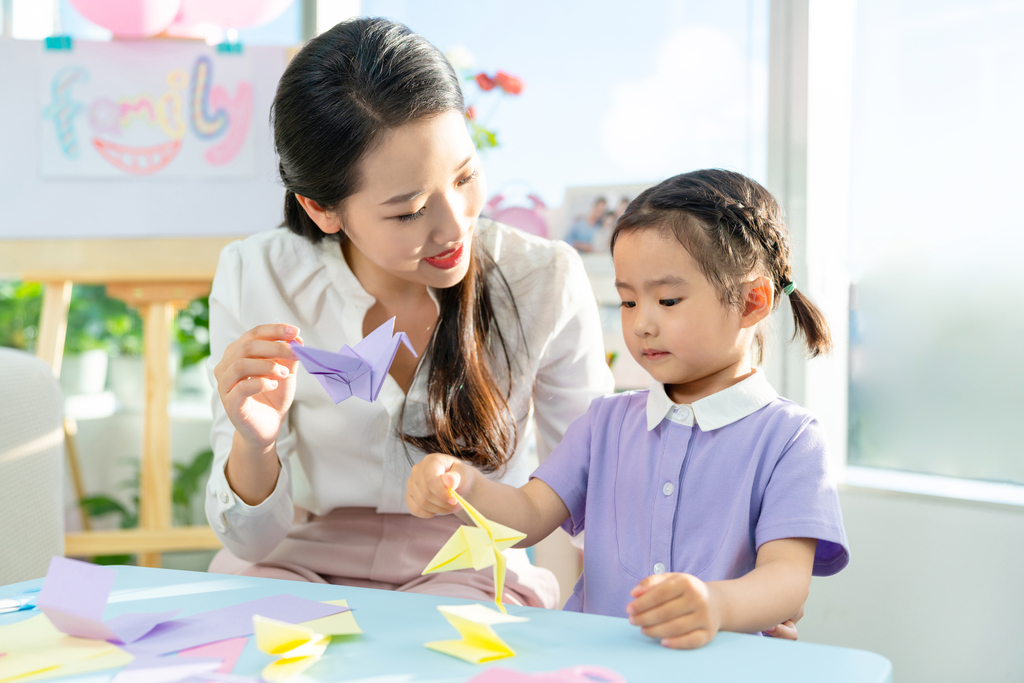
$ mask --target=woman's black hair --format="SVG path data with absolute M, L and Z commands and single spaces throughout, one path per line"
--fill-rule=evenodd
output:
M 831 350 L 832 343 L 828 325 L 821 311 L 793 285 L 789 238 L 780 207 L 774 197 L 759 183 L 739 173 L 718 169 L 706 169 L 674 176 L 643 192 L 632 201 L 617 222 L 611 238 L 612 251 L 621 235 L 643 229 L 657 229 L 671 232 L 697 263 L 705 277 L 716 287 L 723 303 L 741 307 L 740 284 L 751 275 L 766 275 L 772 283 L 776 307 L 787 289 L 795 326 L 794 335 L 802 335 L 808 352 L 813 357 Z M 764 335 L 760 329 L 756 335 L 758 362 L 763 361 Z
M 449 111 L 464 112 L 464 102 L 459 80 L 452 66 L 438 49 L 403 25 L 382 18 L 359 18 L 340 23 L 307 43 L 293 58 L 281 78 L 272 109 L 272 123 L 281 179 L 285 187 L 284 226 L 315 243 L 328 239 L 345 240 L 344 230 L 331 236 L 322 231 L 299 204 L 296 194 L 311 199 L 331 212 L 339 209 L 345 199 L 360 190 L 359 163 L 387 132 L 410 122 Z M 500 390 L 491 363 L 500 347 L 511 379 L 512 360 L 491 304 L 492 272 L 510 296 L 508 286 L 493 260 L 474 240 L 468 273 L 460 283 L 439 292 L 439 317 L 427 351 L 431 360 L 427 378 L 427 436 L 409 436 L 400 428 L 403 441 L 428 452 L 444 452 L 461 458 L 488 472 L 501 468 L 516 449 L 516 422 L 508 406 L 508 393 Z

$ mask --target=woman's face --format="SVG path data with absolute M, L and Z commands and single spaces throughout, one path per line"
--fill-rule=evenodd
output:
M 349 255 L 402 280 L 437 288 L 451 287 L 461 281 L 468 271 L 473 231 L 485 202 L 486 188 L 480 162 L 461 113 L 450 111 L 409 123 L 389 132 L 360 162 L 361 189 L 344 201 L 335 218 L 349 240 L 350 247 L 359 253 Z

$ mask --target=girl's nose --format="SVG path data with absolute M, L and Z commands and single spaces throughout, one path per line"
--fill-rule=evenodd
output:
M 644 307 L 637 305 L 635 314 L 633 318 L 633 323 L 632 328 L 635 335 L 640 337 L 655 336 L 657 329 L 656 324 L 653 318 Z

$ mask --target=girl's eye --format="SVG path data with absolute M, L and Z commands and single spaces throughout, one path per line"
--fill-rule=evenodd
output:
M 475 180 L 478 176 L 478 171 L 474 171 L 469 176 L 457 182 L 457 186 L 462 186 L 467 184 Z
M 674 299 L 662 299 L 658 302 L 662 305 L 667 306 L 674 306 L 680 301 L 679 297 Z
M 636 306 L 635 302 L 629 301 L 625 301 L 621 302 L 621 307 L 626 308 L 632 308 Z
M 414 213 L 402 215 L 396 217 L 399 221 L 406 222 L 415 220 L 424 215 L 426 208 L 424 205 L 421 209 Z

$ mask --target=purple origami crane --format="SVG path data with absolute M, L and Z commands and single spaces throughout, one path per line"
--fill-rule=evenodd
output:
M 400 343 L 405 345 L 414 356 L 418 357 L 408 337 L 404 332 L 393 334 L 395 318 L 391 318 L 352 347 L 344 345 L 338 353 L 319 349 L 306 347 L 296 342 L 290 342 L 290 346 L 306 370 L 318 380 L 336 404 L 352 396 L 371 402 L 376 400 L 395 357 Z

